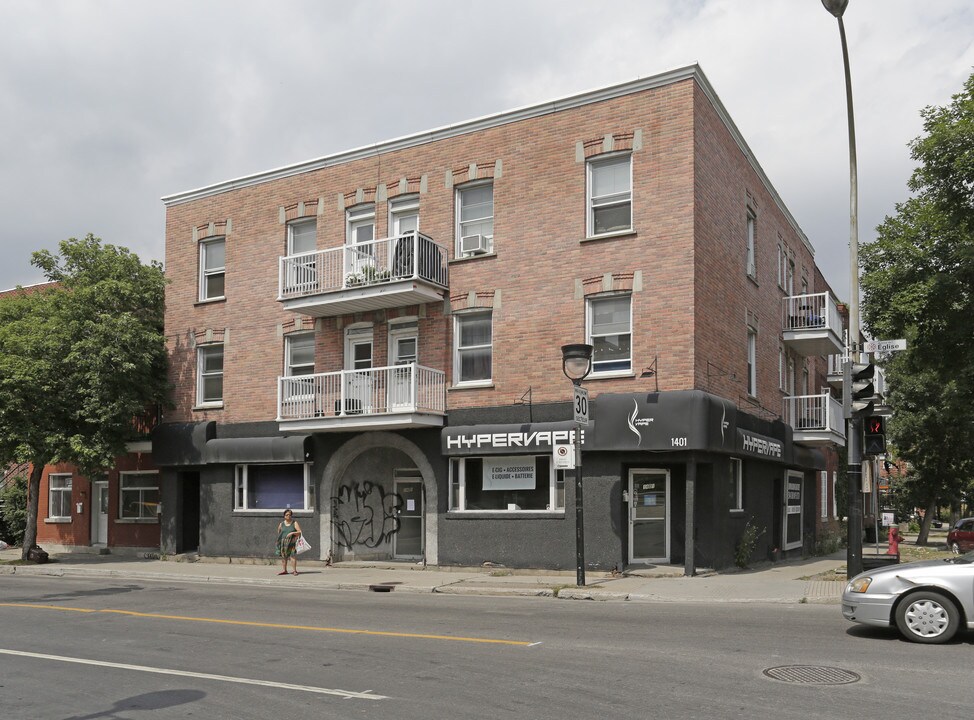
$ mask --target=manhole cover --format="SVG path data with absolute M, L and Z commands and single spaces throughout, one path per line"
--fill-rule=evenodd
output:
M 791 665 L 770 668 L 763 671 L 766 676 L 772 679 L 799 684 L 828 685 L 837 685 L 854 683 L 861 679 L 860 675 L 854 672 L 840 668 L 823 666 Z

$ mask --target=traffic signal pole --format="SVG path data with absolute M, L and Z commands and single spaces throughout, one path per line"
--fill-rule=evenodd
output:
M 847 471 L 848 487 L 847 528 L 847 577 L 851 578 L 863 571 L 862 554 L 863 521 L 862 506 L 862 448 L 861 443 L 862 419 L 854 416 L 847 419 L 847 434 L 848 460 Z

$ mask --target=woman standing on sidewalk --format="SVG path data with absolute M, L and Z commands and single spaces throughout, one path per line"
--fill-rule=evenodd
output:
M 288 508 L 284 513 L 284 519 L 278 526 L 277 553 L 282 557 L 282 571 L 279 575 L 288 575 L 288 559 L 293 557 L 293 574 L 298 576 L 297 565 L 296 543 L 302 532 L 299 523 L 293 519 L 293 512 Z

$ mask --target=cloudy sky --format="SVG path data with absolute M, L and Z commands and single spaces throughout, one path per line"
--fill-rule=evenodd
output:
M 30 264 L 30 252 L 88 232 L 137 252 L 144 260 L 164 258 L 164 211 L 162 196 L 473 118 L 699 63 L 778 191 L 816 248 L 818 263 L 841 298 L 848 298 L 848 145 L 843 73 L 837 23 L 816 0 L 479 0 L 361 0 L 351 3 L 304 0 L 157 0 L 0 0 L 0 290 L 44 279 Z M 858 145 L 861 243 L 875 238 L 874 227 L 907 196 L 906 182 L 912 168 L 906 143 L 921 133 L 920 108 L 947 103 L 974 69 L 974 4 L 968 0 L 851 0 L 845 18 L 850 46 Z

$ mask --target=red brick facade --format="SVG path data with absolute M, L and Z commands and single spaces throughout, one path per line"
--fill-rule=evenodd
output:
M 631 373 L 585 380 L 591 395 L 699 390 L 724 398 L 742 410 L 767 420 L 780 418 L 787 385 L 779 376 L 779 355 L 794 359 L 796 394 L 814 394 L 827 386 L 825 358 L 799 356 L 783 345 L 782 297 L 832 291 L 816 268 L 812 249 L 697 68 L 643 87 L 493 118 L 462 131 L 436 131 L 288 169 L 166 198 L 166 325 L 176 403 L 166 422 L 191 423 L 212 420 L 223 426 L 274 421 L 277 415 L 277 379 L 283 372 L 285 335 L 315 328 L 315 373 L 345 370 L 343 330 L 354 323 L 371 323 L 374 334 L 373 368 L 388 365 L 388 323 L 400 317 L 418 317 L 418 364 L 446 372 L 447 411 L 512 406 L 531 388 L 533 403 L 565 402 L 570 393 L 561 368 L 560 346 L 586 339 L 586 298 L 605 292 L 631 292 Z M 362 203 L 375 203 L 375 238 L 389 237 L 389 203 L 403 194 L 418 194 L 420 231 L 448 250 L 449 287 L 442 302 L 316 319 L 285 310 L 278 298 L 279 258 L 287 253 L 287 222 L 301 218 L 316 219 L 318 250 L 342 247 L 346 241 L 346 210 Z M 631 153 L 632 231 L 587 238 L 587 160 L 619 152 Z M 454 376 L 454 313 L 475 308 L 492 309 L 492 374 L 489 386 L 457 386 Z M 493 250 L 487 255 L 456 257 L 457 187 L 489 179 L 493 182 Z M 224 343 L 223 407 L 196 408 L 196 348 L 208 342 Z M 226 237 L 225 299 L 199 302 L 200 240 Z M 756 332 L 756 393 L 748 392 L 748 331 Z M 754 276 L 747 269 L 748 213 L 754 217 Z M 778 281 L 783 259 L 795 267 L 792 293 Z

